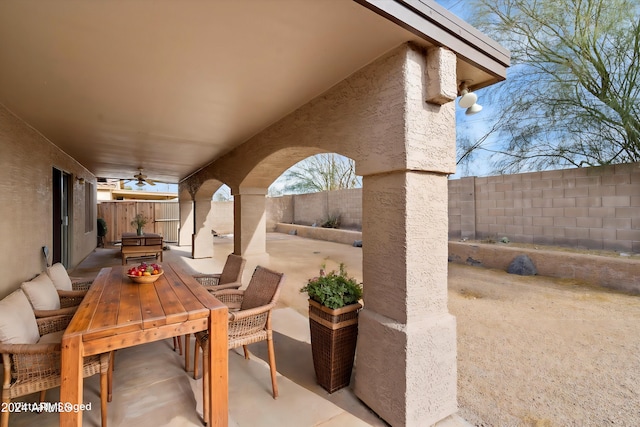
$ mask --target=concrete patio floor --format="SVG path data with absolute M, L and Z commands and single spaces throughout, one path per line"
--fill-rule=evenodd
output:
M 311 355 L 306 297 L 298 291 L 308 278 L 316 275 L 321 264 L 326 263 L 328 268 L 337 268 L 339 261 L 346 264 L 350 275 L 362 279 L 362 248 L 280 234 L 269 234 L 267 242 L 268 258 L 260 260 L 260 264 L 286 273 L 286 280 L 279 306 L 273 314 L 275 351 L 278 373 L 279 399 L 272 398 L 265 342 L 249 346 L 253 358 L 247 362 L 240 353 L 233 350 L 229 352 L 229 426 L 383 426 L 388 425 L 360 401 L 348 387 L 330 394 L 316 384 Z M 202 426 L 202 379 L 193 380 L 193 372 L 184 372 L 184 357 L 174 350 L 170 339 L 117 351 L 113 400 L 108 406 L 108 425 L 114 427 L 198 426 Z M 194 272 L 209 273 L 221 271 L 226 257 L 233 249 L 233 239 L 228 237 L 214 237 L 215 256 L 211 259 L 191 259 L 191 247 L 170 246 L 164 253 L 164 262 L 182 262 Z M 97 249 L 70 273 L 74 277 L 93 278 L 103 266 L 121 266 L 118 246 Z M 85 379 L 84 398 L 93 408 L 83 414 L 83 426 L 100 426 L 99 379 L 98 375 Z M 46 427 L 58 425 L 58 413 L 11 413 L 10 425 L 15 427 L 32 426 Z M 248 261 L 243 280 L 246 287 L 257 261 Z M 443 426 L 468 425 L 456 416 L 438 424 Z M 47 401 L 54 402 L 59 399 L 59 388 L 47 391 Z M 37 401 L 37 393 L 17 400 L 31 402 Z

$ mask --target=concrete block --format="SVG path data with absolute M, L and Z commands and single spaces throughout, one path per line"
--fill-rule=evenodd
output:
M 533 217 L 533 225 L 536 226 L 552 226 L 553 224 L 553 217 L 549 216 L 545 216 L 541 217 Z
M 572 228 L 566 228 L 565 231 L 565 237 L 569 239 L 575 239 L 577 240 L 573 243 L 577 243 L 578 238 L 579 239 L 585 239 L 589 238 L 589 228 L 581 227 L 576 227 Z
M 615 208 L 611 207 L 595 207 L 593 208 L 589 208 L 589 217 L 611 217 L 615 216 Z
M 575 207 L 576 202 L 574 198 L 554 198 L 552 202 L 552 206 L 555 208 L 562 208 Z
M 601 184 L 601 177 L 599 176 L 591 176 L 587 177 L 581 178 L 576 178 L 576 187 L 585 186 L 591 187 L 600 186 Z
M 565 188 L 564 191 L 564 196 L 567 197 L 577 198 L 578 197 L 587 197 L 589 193 L 588 192 L 588 187 L 577 187 L 575 188 Z
M 631 183 L 631 176 L 627 173 L 621 173 L 623 174 L 606 175 L 601 177 L 601 185 L 606 186 L 612 185 L 616 186 L 621 185 L 627 185 Z
M 554 207 L 550 208 L 543 208 L 542 211 L 542 215 L 545 217 L 557 217 L 562 216 L 564 215 L 564 211 L 563 207 Z
M 571 208 L 573 207 L 568 207 L 564 209 L 564 216 L 569 217 L 586 217 L 590 214 L 588 208 L 584 207 L 579 207 Z
M 577 217 L 576 220 L 576 227 L 591 228 L 601 228 L 603 223 L 603 218 L 601 217 Z
M 551 199 L 545 199 L 541 197 L 531 198 L 532 202 L 532 207 L 537 208 L 547 208 L 552 207 L 553 200 Z
M 601 197 L 577 197 L 576 200 L 576 207 L 601 207 L 602 205 L 602 201 Z
M 608 207 L 612 206 L 617 207 L 628 207 L 630 204 L 630 196 L 602 196 L 602 203 L 603 207 Z
M 614 229 L 590 228 L 589 231 L 589 238 L 596 240 L 616 240 L 616 230 Z M 626 239 L 629 240 L 631 239 Z
M 631 218 L 603 218 L 603 222 L 602 227 L 608 229 L 632 229 L 631 225 L 632 223 Z
M 618 230 L 617 229 L 616 234 L 612 240 L 617 240 L 640 241 L 640 229 L 634 229 L 632 230 Z
M 619 186 L 615 186 L 615 195 L 618 196 L 633 196 L 637 195 L 640 191 L 640 186 L 636 185 L 617 185 Z
M 576 227 L 577 223 L 577 221 L 575 217 L 554 217 L 554 226 L 557 227 Z

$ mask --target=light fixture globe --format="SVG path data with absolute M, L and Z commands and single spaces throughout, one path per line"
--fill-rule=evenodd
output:
M 477 99 L 478 99 L 476 94 L 472 92 L 469 92 L 466 88 L 461 91 L 462 96 L 459 101 L 459 106 L 462 108 L 469 108 L 473 106 L 477 101 Z
M 477 104 L 473 104 L 466 110 L 465 114 L 468 115 L 472 115 L 477 113 L 481 111 L 483 107 L 481 105 Z

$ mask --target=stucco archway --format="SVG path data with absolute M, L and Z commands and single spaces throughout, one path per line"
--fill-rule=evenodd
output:
M 264 200 L 268 185 L 284 170 L 298 160 L 320 151 L 341 153 L 355 160 L 357 174 L 363 176 L 363 249 L 364 308 L 360 318 L 355 393 L 391 425 L 430 425 L 457 411 L 455 320 L 447 311 L 447 175 L 455 172 L 455 106 L 450 102 L 456 95 L 455 54 L 442 48 L 427 52 L 407 43 L 337 84 L 330 90 L 263 131 L 238 148 L 188 179 L 191 183 L 215 177 L 229 185 L 234 193 L 236 250 L 249 255 L 264 253 Z
M 180 184 L 179 190 L 180 226 L 179 245 L 192 245 L 192 258 L 205 258 L 213 256 L 213 244 L 211 209 L 211 202 L 213 195 L 224 183 L 216 179 L 208 179 L 197 185 L 193 182 L 189 184 L 185 182 Z

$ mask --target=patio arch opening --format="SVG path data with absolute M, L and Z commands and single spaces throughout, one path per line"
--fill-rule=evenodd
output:
M 452 52 L 440 48 L 427 51 L 406 43 L 338 83 L 331 89 L 184 181 L 181 185 L 196 188 L 211 178 L 228 184 L 234 196 L 234 253 L 250 257 L 266 256 L 265 199 L 268 187 L 281 173 L 301 159 L 320 152 L 336 152 L 356 160 L 356 174 L 363 176 L 363 260 L 364 306 L 360 320 L 354 389 L 357 396 L 391 425 L 431 425 L 457 412 L 455 318 L 447 312 L 447 177 L 455 171 L 455 106 L 451 101 L 456 93 L 456 57 Z

